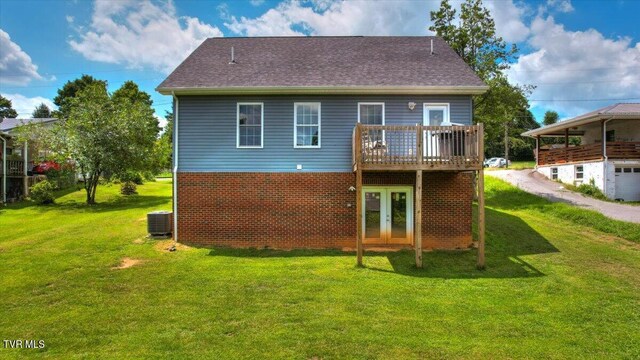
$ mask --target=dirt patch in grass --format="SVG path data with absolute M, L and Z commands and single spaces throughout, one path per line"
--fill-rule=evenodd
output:
M 161 240 L 157 241 L 154 247 L 157 250 L 163 252 L 182 251 L 191 249 L 191 247 L 183 244 L 174 242 L 171 238 L 166 240 Z M 175 250 L 171 250 L 174 246 Z
M 110 268 L 113 270 L 117 270 L 129 268 L 138 265 L 143 261 L 139 259 L 134 259 L 127 257 L 126 257 L 121 260 L 121 263 L 117 266 Z

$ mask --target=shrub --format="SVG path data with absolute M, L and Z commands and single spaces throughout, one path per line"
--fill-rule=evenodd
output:
M 125 181 L 121 183 L 120 188 L 120 193 L 123 195 L 132 195 L 137 194 L 137 185 L 132 181 Z
M 604 194 L 595 184 L 595 183 L 594 179 L 591 179 L 588 185 L 584 183 L 578 186 L 576 190 L 581 193 L 586 195 L 597 199 L 606 200 L 607 198 Z
M 64 168 L 60 170 L 52 169 L 48 170 L 45 174 L 47 178 L 55 187 L 58 190 L 66 189 L 72 187 L 77 183 L 75 170 L 71 168 Z
M 117 178 L 121 183 L 132 182 L 137 185 L 142 185 L 144 181 L 143 176 L 139 172 L 131 171 L 127 171 L 117 176 Z
M 44 180 L 31 187 L 30 192 L 30 198 L 38 204 L 49 204 L 54 203 L 54 196 L 53 191 L 54 193 L 55 187 L 49 180 Z
M 145 181 L 150 182 L 154 182 L 156 181 L 154 173 L 150 171 L 146 171 L 142 173 L 142 177 L 143 177 Z

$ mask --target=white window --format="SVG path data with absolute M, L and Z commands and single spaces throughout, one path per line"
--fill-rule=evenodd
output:
M 579 180 L 582 180 L 584 175 L 584 167 L 581 165 L 577 165 L 575 169 L 575 178 Z
M 556 167 L 552 168 L 551 169 L 551 176 L 552 180 L 557 180 L 558 178 L 558 168 L 554 168 Z
M 294 103 L 294 148 L 321 148 L 321 103 Z
M 263 103 L 237 103 L 237 148 L 263 148 L 263 125 L 264 121 L 263 110 Z
M 385 125 L 385 103 L 367 102 L 359 102 L 358 105 L 358 122 L 367 125 Z
M 423 124 L 429 126 L 451 125 L 449 111 L 449 103 L 424 103 Z

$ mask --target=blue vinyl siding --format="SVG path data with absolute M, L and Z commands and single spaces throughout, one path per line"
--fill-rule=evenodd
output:
M 385 125 L 413 125 L 422 123 L 423 113 L 423 103 L 450 103 L 450 120 L 456 123 L 471 124 L 472 118 L 471 96 L 333 96 L 180 96 L 179 103 L 178 145 L 179 149 L 179 172 L 296 172 L 296 165 L 301 164 L 305 172 L 351 172 L 351 139 L 353 128 L 357 121 L 357 102 L 385 102 Z M 264 102 L 264 140 L 262 149 L 236 149 L 236 111 L 238 102 Z M 321 102 L 321 148 L 294 148 L 294 102 Z M 413 111 L 409 110 L 407 104 L 412 101 L 417 103 Z

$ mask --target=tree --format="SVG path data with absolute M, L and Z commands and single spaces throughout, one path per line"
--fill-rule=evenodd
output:
M 501 75 L 503 70 L 508 69 L 517 51 L 515 44 L 508 46 L 502 38 L 496 35 L 495 24 L 488 9 L 484 7 L 481 0 L 467 0 L 461 4 L 460 23 L 457 27 L 454 23 L 457 11 L 452 8 L 448 0 L 442 0 L 439 11 L 432 11 L 429 16 L 433 22 L 429 29 L 445 40 L 453 49 L 478 75 L 483 81 Z
M 172 155 L 173 133 L 173 113 L 168 111 L 165 114 L 165 118 L 167 121 L 166 125 L 156 144 L 156 150 L 158 158 L 158 169 L 172 169 Z
M 41 105 L 36 106 L 32 114 L 33 119 L 34 118 L 50 118 L 51 116 L 51 111 L 47 105 L 43 103 L 39 104 Z
M 543 124 L 546 126 L 554 124 L 558 121 L 559 117 L 558 113 L 555 111 L 546 111 L 544 115 Z
M 75 94 L 66 105 L 69 110 L 68 118 L 61 123 L 64 130 L 68 157 L 74 160 L 83 177 L 87 204 L 94 204 L 96 191 L 101 176 L 106 173 L 117 175 L 132 171 L 143 171 L 149 168 L 148 160 L 152 156 L 159 129 L 157 119 L 154 117 L 150 99 L 146 93 L 140 91 L 134 83 L 127 83 L 111 95 L 107 91 L 105 81 L 94 81 Z
M 53 100 L 54 104 L 58 106 L 58 110 L 51 115 L 60 119 L 65 119 L 69 116 L 72 99 L 83 89 L 92 84 L 101 84 L 106 87 L 107 82 L 103 80 L 99 80 L 89 75 L 82 75 L 81 77 L 72 81 L 68 81 L 62 88 L 57 91 L 57 95 Z
M 0 118 L 17 118 L 18 115 L 16 111 L 12 107 L 12 101 L 0 95 Z
M 429 29 L 445 40 L 453 49 L 477 74 L 489 87 L 488 91 L 481 95 L 473 97 L 474 113 L 474 121 L 485 123 L 485 150 L 488 155 L 508 155 L 509 147 L 519 135 L 511 137 L 514 119 L 526 112 L 529 107 L 527 97 L 535 87 L 527 85 L 522 86 L 510 84 L 503 72 L 508 69 L 517 51 L 517 47 L 513 44 L 509 46 L 502 38 L 496 35 L 495 24 L 488 10 L 483 5 L 481 0 L 466 0 L 461 4 L 459 20 L 457 25 L 457 11 L 452 8 L 448 0 L 443 0 L 438 11 L 432 11 L 429 16 L 433 22 Z

